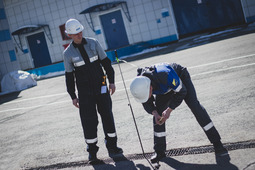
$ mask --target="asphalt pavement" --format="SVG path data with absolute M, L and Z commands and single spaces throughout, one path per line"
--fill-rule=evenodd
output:
M 159 162 L 159 169 L 234 169 L 240 169 L 251 170 L 255 169 L 255 113 L 255 25 L 246 26 L 229 28 L 222 32 L 206 33 L 185 38 L 159 50 L 125 59 L 128 63 L 112 64 L 115 70 L 117 91 L 112 97 L 114 115 L 118 138 L 118 144 L 124 151 L 123 155 L 110 158 L 104 144 L 104 137 L 101 122 L 99 118 L 98 134 L 99 158 L 103 160 L 105 164 L 92 166 L 88 164 L 88 153 L 85 151 L 86 147 L 83 136 L 78 110 L 72 105 L 71 100 L 66 91 L 64 75 L 37 81 L 38 85 L 23 91 L 0 96 L 0 170 L 33 169 L 136 169 L 153 169 L 145 158 L 150 158 L 153 152 L 153 131 L 152 116 L 144 111 L 141 104 L 137 103 L 131 95 L 129 89 L 130 82 L 136 74 L 136 68 L 148 66 L 162 62 L 175 62 L 187 67 L 197 92 L 198 99 L 208 112 L 222 138 L 223 143 L 229 151 L 231 162 L 220 166 L 216 162 L 213 148 L 203 131 L 184 102 L 176 109 L 172 113 L 166 125 L 167 132 L 167 157 Z M 143 155 L 121 77 L 119 66 L 121 68 L 141 139 L 145 154 Z

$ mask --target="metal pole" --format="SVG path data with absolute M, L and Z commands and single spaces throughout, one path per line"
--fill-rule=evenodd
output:
M 139 141 L 142 151 L 142 153 L 144 157 L 148 162 L 150 165 L 154 170 L 159 168 L 159 164 L 158 163 L 158 167 L 155 168 L 150 161 L 146 158 L 144 150 L 140 136 L 137 125 L 134 115 L 134 114 L 131 104 L 129 96 L 127 90 L 124 79 L 121 68 L 119 62 L 117 51 L 115 49 L 115 56 L 118 63 L 118 65 L 122 79 L 124 86 L 128 101 L 128 105 L 130 108 L 132 115 L 135 126 Z

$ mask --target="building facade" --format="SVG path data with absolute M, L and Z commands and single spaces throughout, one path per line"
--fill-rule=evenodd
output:
M 64 49 L 71 41 L 64 33 L 64 25 L 67 20 L 71 18 L 77 18 L 84 26 L 84 36 L 93 37 L 99 41 L 107 52 L 109 58 L 114 61 L 113 50 L 118 48 L 120 56 L 127 55 L 131 53 L 139 52 L 146 48 L 176 41 L 183 37 L 199 32 L 222 27 L 241 24 L 250 23 L 255 21 L 255 0 L 150 0 L 127 0 L 123 1 L 113 0 L 17 0 L 0 0 L 0 81 L 3 75 L 11 71 L 20 69 L 27 70 L 53 64 L 58 63 L 63 61 L 62 53 Z
M 0 81 L 5 74 L 9 72 L 21 69 L 20 66 L 19 61 L 16 55 L 15 46 L 13 41 L 11 37 L 9 25 L 5 11 L 4 5 L 2 0 L 0 0 Z

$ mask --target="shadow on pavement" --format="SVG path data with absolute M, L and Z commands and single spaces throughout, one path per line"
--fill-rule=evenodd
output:
M 19 92 L 15 92 L 7 94 L 0 96 L 0 104 L 1 104 L 14 100 L 18 98 L 21 98 L 19 97 L 18 97 L 20 93 L 20 90 Z
M 113 170 L 122 169 L 135 170 L 137 169 L 136 166 L 133 161 L 131 161 L 128 159 L 122 154 L 121 154 L 116 157 L 111 157 L 114 163 L 115 164 L 108 164 L 96 165 L 92 165 L 95 170 L 110 170 L 115 169 Z
M 181 162 L 172 158 L 168 157 L 165 158 L 161 161 L 165 163 L 174 169 L 183 170 L 215 170 L 238 170 L 238 168 L 234 165 L 229 162 L 225 163 L 226 164 L 219 166 L 221 165 L 213 164 L 197 164 L 187 163 Z

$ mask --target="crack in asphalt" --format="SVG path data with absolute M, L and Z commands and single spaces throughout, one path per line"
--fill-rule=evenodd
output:
M 23 115 L 27 113 L 20 113 L 22 114 L 18 114 L 4 118 L 0 120 L 0 124 L 4 123 L 10 120 L 15 119 L 15 118 Z
M 177 156 L 190 155 L 199 154 L 210 153 L 214 152 L 214 149 L 212 145 L 207 145 L 205 146 L 179 148 L 171 149 L 166 151 L 166 156 L 168 157 Z M 37 167 L 27 167 L 23 169 L 27 170 L 39 170 L 69 168 L 74 167 L 78 167 L 91 166 L 86 159 L 83 161 L 70 162 L 54 164 L 45 166 Z M 145 153 L 145 155 L 141 154 L 132 154 L 124 156 L 125 155 L 120 155 L 115 157 L 103 159 L 102 165 L 103 164 L 107 164 L 115 162 L 125 161 L 140 160 L 145 158 L 143 157 L 150 158 L 153 154 L 153 152 L 149 153 Z M 230 143 L 224 143 L 224 145 L 228 151 L 243 149 L 255 148 L 255 140 L 249 140 L 247 141 L 236 142 Z
M 253 166 L 254 164 L 255 166 L 255 162 L 253 162 L 249 164 L 242 170 L 244 170 L 248 169 L 248 168 Z

